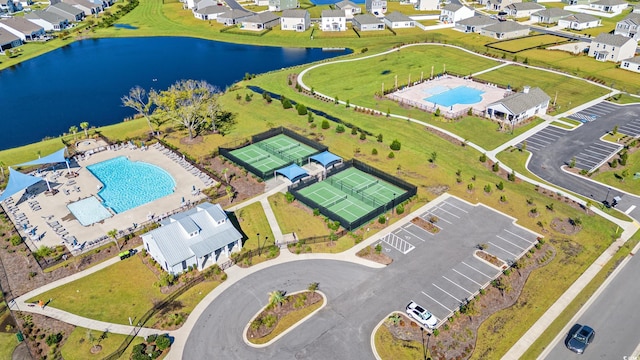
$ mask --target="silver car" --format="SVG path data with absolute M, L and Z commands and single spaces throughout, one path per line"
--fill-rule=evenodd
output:
M 406 306 L 406 311 L 408 315 L 422 326 L 430 329 L 434 329 L 438 323 L 438 319 L 432 314 L 421 306 L 412 301 Z

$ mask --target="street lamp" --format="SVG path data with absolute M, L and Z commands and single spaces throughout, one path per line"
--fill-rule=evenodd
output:
M 395 213 L 395 199 L 396 195 L 397 194 L 393 193 L 392 206 L 392 213 Z
M 606 198 L 605 199 L 605 204 L 608 204 L 608 197 L 611 190 L 610 186 L 607 190 Z
M 258 233 L 256 234 L 257 238 L 257 242 L 259 253 L 260 255 L 260 233 Z

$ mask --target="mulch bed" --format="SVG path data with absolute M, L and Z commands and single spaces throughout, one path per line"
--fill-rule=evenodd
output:
M 554 230 L 560 233 L 567 235 L 573 235 L 577 233 L 581 230 L 581 226 L 575 226 L 570 219 L 566 219 L 554 218 L 551 222 L 550 227 Z
M 501 282 L 509 285 L 502 291 L 492 286 L 486 287 L 485 294 L 477 297 L 472 306 L 475 310 L 473 315 L 464 315 L 457 312 L 452 321 L 446 321 L 438 330 L 438 335 L 424 336 L 425 343 L 429 340 L 429 350 L 433 359 L 444 360 L 453 359 L 457 360 L 469 358 L 473 353 L 479 326 L 490 316 L 500 310 L 513 306 L 518 306 L 517 302 L 528 277 L 532 271 L 547 264 L 555 257 L 556 251 L 548 242 L 529 257 L 523 257 L 524 266 L 520 269 L 511 271 L 509 275 L 504 275 L 499 278 Z M 417 347 L 407 341 L 414 341 L 423 344 L 423 333 L 421 328 L 404 316 L 397 325 L 390 321 L 385 321 L 385 325 L 397 341 L 401 341 L 403 346 L 414 347 L 416 351 L 422 351 L 422 346 Z M 497 323 L 488 330 L 496 332 L 502 331 L 501 324 Z M 488 354 L 481 354 L 476 358 L 488 358 Z
M 215 202 L 219 203 L 223 208 L 240 203 L 265 192 L 265 183 L 257 179 L 250 173 L 244 174 L 244 170 L 233 163 L 220 156 L 215 157 L 204 160 L 203 165 L 215 175 L 221 179 L 225 178 L 223 173 L 224 169 L 228 169 L 226 174 L 230 184 L 235 189 L 236 193 L 232 201 L 226 196 L 215 199 Z
M 27 346 L 32 357 L 38 359 L 45 358 L 51 348 L 46 343 L 46 338 L 50 335 L 60 333 L 63 335 L 62 340 L 57 346 L 59 350 L 68 337 L 75 328 L 75 326 L 38 314 L 22 312 L 14 312 L 15 315 L 24 335 Z
M 431 222 L 423 219 L 419 217 L 414 217 L 411 221 L 414 225 L 418 226 L 427 231 L 433 233 L 437 233 L 441 230 Z
M 476 250 L 475 255 L 497 267 L 501 268 L 505 265 L 506 265 L 503 261 L 497 258 L 497 257 L 486 252 L 481 250 Z
M 393 259 L 389 256 L 381 252 L 379 253 L 376 251 L 374 246 L 368 246 L 359 251 L 356 255 L 359 257 L 379 263 L 384 265 L 388 265 L 392 263 Z

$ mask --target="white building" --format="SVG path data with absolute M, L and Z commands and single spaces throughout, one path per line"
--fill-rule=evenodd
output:
M 190 210 L 173 215 L 162 221 L 160 227 L 142 235 L 143 245 L 150 256 L 166 271 L 173 274 L 177 274 L 186 271 L 190 266 L 201 270 L 206 266 L 217 262 L 221 256 L 229 257 L 231 252 L 240 251 L 242 246 L 242 235 L 229 220 L 227 215 L 219 204 L 203 203 Z
M 624 0 L 598 0 L 600 1 L 593 2 L 589 4 L 589 8 L 593 10 L 610 13 L 620 13 L 630 5 Z
M 384 17 L 384 15 L 387 11 L 387 1 L 385 0 L 365 0 L 365 11 L 379 18 Z
M 414 6 L 415 10 L 425 11 L 429 11 L 438 10 L 439 8 L 440 1 L 438 0 L 417 0 Z
M 415 21 L 408 16 L 397 11 L 389 14 L 384 17 L 384 22 L 389 28 L 394 29 L 407 28 L 411 28 L 415 27 Z
M 356 15 L 361 13 L 362 9 L 356 4 L 352 2 L 347 0 L 343 0 L 336 3 L 335 4 L 335 9 L 338 10 L 343 10 L 345 13 L 346 19 L 351 19 Z
M 475 10 L 465 6 L 458 4 L 451 3 L 446 5 L 441 10 L 439 20 L 446 23 L 452 23 L 455 25 L 457 21 L 469 18 L 474 16 Z
M 321 31 L 347 31 L 346 22 L 346 18 L 344 10 L 323 10 L 321 13 Z
M 517 18 L 521 18 L 530 17 L 534 13 L 545 9 L 545 7 L 537 3 L 533 2 L 526 2 L 522 3 L 515 3 L 508 5 L 503 10 L 509 14 L 507 15 Z
M 630 13 L 627 17 L 617 23 L 614 33 L 616 35 L 620 35 L 625 36 L 631 38 L 637 38 L 638 31 L 640 27 L 640 12 L 636 13 L 634 8 L 634 12 Z M 636 8 L 640 9 L 640 5 Z
M 601 26 L 601 19 L 597 17 L 587 14 L 581 13 L 577 13 L 565 17 L 558 20 L 558 26 L 562 28 L 566 28 L 574 30 L 582 30 L 596 27 Z
M 488 118 L 505 122 L 514 125 L 535 116 L 546 114 L 549 105 L 550 97 L 539 88 L 531 88 L 525 86 L 523 92 L 510 95 L 502 99 L 490 104 L 486 106 L 485 114 Z
M 636 41 L 630 38 L 624 36 L 605 33 L 602 33 L 593 39 L 590 45 L 588 55 L 600 61 L 608 61 L 617 62 L 634 57 L 637 45 Z
M 379 19 L 371 14 L 363 14 L 359 15 L 355 15 L 352 21 L 352 26 L 359 31 L 378 31 L 385 30 L 385 25 L 381 19 Z
M 620 67 L 623 69 L 640 73 L 640 56 L 636 56 L 636 57 L 629 59 L 627 59 L 623 60 Z
M 280 19 L 281 30 L 296 31 L 302 32 L 307 30 L 310 26 L 310 13 L 306 10 L 284 10 Z

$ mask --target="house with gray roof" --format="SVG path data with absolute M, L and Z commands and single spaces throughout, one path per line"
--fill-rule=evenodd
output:
M 321 15 L 321 31 L 347 31 L 346 22 L 346 16 L 344 10 L 322 10 Z
M 33 23 L 22 17 L 13 17 L 7 18 L 0 19 L 0 27 L 6 30 L 14 35 L 18 37 L 24 42 L 28 41 L 32 41 L 44 39 L 46 35 L 44 28 L 34 23 Z
M 0 29 L 0 54 L 5 54 L 5 52 L 11 49 L 22 45 L 22 41 L 19 37 L 8 31 L 4 29 Z
M 345 0 L 343 0 L 336 3 L 335 4 L 335 9 L 340 10 L 344 10 L 346 18 L 347 19 L 352 19 L 354 16 L 362 13 L 362 10 L 360 6 L 356 4 L 351 1 Z
M 372 14 L 377 17 L 381 18 L 384 17 L 384 16 L 387 11 L 387 1 L 385 0 L 365 0 L 365 8 L 366 12 Z
M 577 13 L 564 17 L 558 20 L 558 27 L 565 28 L 575 30 L 582 30 L 596 27 L 601 26 L 601 19 L 592 15 L 581 13 Z
M 453 3 L 449 3 L 442 8 L 439 20 L 445 23 L 452 23 L 455 25 L 458 21 L 466 19 L 475 16 L 475 10 L 465 6 L 459 4 Z
M 492 11 L 504 11 L 505 8 L 510 5 L 516 3 L 520 3 L 523 1 L 521 0 L 487 0 L 486 3 L 486 9 Z
M 218 23 L 221 23 L 227 26 L 238 24 L 244 19 L 254 15 L 255 13 L 244 10 L 236 9 L 232 9 L 228 11 L 218 15 L 216 19 Z
M 640 11 L 638 14 L 634 11 L 627 16 L 616 24 L 616 27 L 614 33 L 616 35 L 620 35 L 625 36 L 631 38 L 638 38 L 638 31 L 640 27 Z M 640 9 L 640 6 L 637 8 Z
M 161 226 L 142 235 L 143 245 L 149 255 L 166 271 L 173 274 L 178 274 L 185 271 L 190 267 L 201 270 L 205 267 L 215 263 L 222 257 L 228 258 L 232 252 L 241 250 L 243 236 L 235 227 L 219 204 L 212 204 L 207 202 L 199 205 L 187 211 L 175 214 L 164 220 L 160 224 Z
M 85 17 L 98 14 L 100 12 L 104 10 L 102 4 L 97 4 L 87 0 L 62 0 L 62 2 L 68 4 L 81 10 L 84 12 Z
M 407 28 L 411 28 L 415 27 L 415 21 L 408 16 L 395 10 L 395 12 L 385 15 L 384 22 L 388 28 L 394 29 Z
M 268 11 L 272 11 L 273 12 L 275 11 L 279 12 L 285 10 L 298 8 L 299 6 L 298 0 L 269 0 L 268 3 Z
M 558 8 L 550 8 L 536 12 L 531 15 L 530 19 L 536 23 L 549 24 L 553 24 L 557 23 L 559 19 L 573 14 L 574 13 Z
M 359 31 L 363 32 L 364 31 L 378 31 L 385 30 L 385 26 L 383 21 L 375 16 L 368 14 L 363 14 L 359 15 L 355 15 L 352 21 L 352 26 Z
M 515 93 L 488 105 L 485 110 L 485 116 L 491 119 L 501 121 L 513 125 L 520 123 L 532 117 L 546 114 L 549 105 L 550 97 L 543 91 L 539 88 L 531 88 L 525 85 L 523 92 Z
M 611 13 L 619 14 L 630 5 L 624 0 L 599 0 L 589 4 L 589 9 L 592 10 L 604 12 Z
M 45 9 L 45 11 L 54 13 L 63 17 L 70 22 L 78 22 L 84 19 L 85 15 L 83 11 L 68 4 L 64 3 L 57 3 L 52 5 Z
M 310 13 L 306 10 L 295 9 L 297 10 L 283 10 L 280 20 L 281 30 L 294 31 L 303 32 L 310 28 Z
M 594 57 L 596 60 L 617 62 L 634 57 L 637 45 L 636 41 L 630 38 L 620 35 L 606 33 L 602 33 L 595 37 L 590 44 L 589 49 L 588 56 Z
M 640 73 L 640 56 L 637 56 L 632 58 L 623 60 L 621 63 L 620 68 L 638 73 Z
M 416 10 L 425 11 L 429 11 L 438 10 L 440 5 L 440 1 L 438 0 L 416 0 L 415 3 L 414 7 Z
M 270 11 L 265 11 L 246 18 L 242 19 L 240 26 L 243 30 L 257 31 L 261 31 L 272 28 L 280 23 L 280 16 Z
M 545 8 L 544 6 L 534 2 L 524 2 L 520 3 L 513 3 L 505 7 L 503 11 L 507 12 L 508 15 L 517 18 L 528 18 L 534 13 L 538 11 L 544 10 Z
M 65 29 L 69 27 L 69 23 L 67 19 L 61 16 L 54 13 L 43 11 L 45 10 L 37 10 L 24 14 L 24 18 L 44 28 L 45 31 L 60 31 Z
M 217 1 L 211 0 L 203 0 L 198 2 L 192 10 L 195 18 L 202 20 L 216 20 L 219 15 L 224 13 L 230 11 L 231 9 L 225 6 L 217 4 Z
M 500 40 L 508 39 L 526 36 L 529 34 L 529 27 L 514 21 L 505 21 L 483 27 L 480 32 L 481 35 L 491 37 Z
M 482 15 L 479 15 L 456 22 L 455 29 L 466 33 L 480 33 L 483 28 L 487 26 L 493 25 L 499 23 L 498 19 L 494 19 L 487 16 Z

